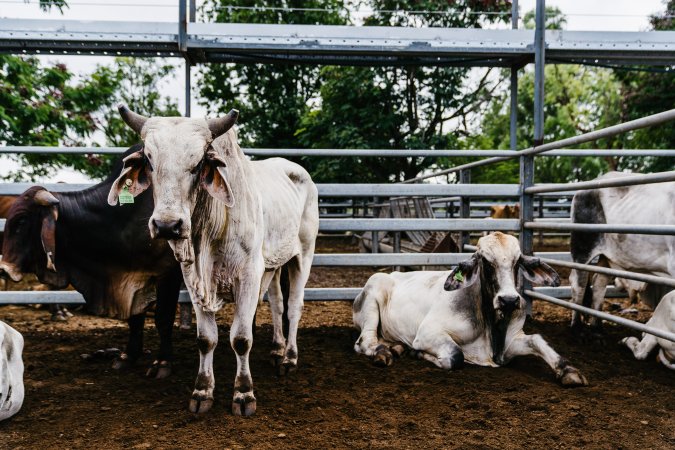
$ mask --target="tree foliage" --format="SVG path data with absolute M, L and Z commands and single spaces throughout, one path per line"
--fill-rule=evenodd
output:
M 6 145 L 25 145 L 70 146 L 91 145 L 98 132 L 102 132 L 109 145 L 124 146 L 137 142 L 138 138 L 131 131 L 126 129 L 117 115 L 116 104 L 123 101 L 143 114 L 177 115 L 176 103 L 168 97 L 160 94 L 157 85 L 172 71 L 170 66 L 139 59 L 116 58 L 114 66 L 100 66 L 92 73 L 79 79 L 63 64 L 43 65 L 37 58 L 0 55 L 0 141 Z M 98 179 L 108 174 L 111 157 L 96 157 L 81 155 L 51 155 L 25 154 L 14 157 L 22 164 L 17 172 L 9 174 L 9 178 L 33 180 L 51 173 L 62 167 L 71 167 Z
M 337 148 L 423 148 L 442 149 L 454 146 L 458 135 L 468 133 L 468 118 L 485 103 L 496 83 L 486 70 L 472 86 L 468 76 L 470 69 L 451 67 L 313 67 L 278 64 L 247 66 L 235 64 L 212 65 L 204 70 L 202 90 L 206 105 L 213 111 L 224 112 L 236 104 L 241 110 L 241 134 L 244 143 L 264 147 Z M 484 23 L 501 19 L 499 15 L 476 14 L 479 11 L 509 11 L 508 3 L 467 0 L 454 2 L 409 0 L 405 1 L 370 0 L 361 3 L 371 11 L 363 20 L 364 25 L 479 27 Z M 356 179 L 367 181 L 392 181 L 408 178 L 435 164 L 434 158 L 304 158 L 303 163 L 318 181 L 344 181 Z M 209 16 L 218 21 L 240 22 L 335 24 L 347 23 L 350 19 L 342 1 L 330 0 L 315 0 L 308 2 L 283 2 L 285 6 L 325 9 L 329 11 L 257 11 L 229 9 L 225 5 L 251 5 L 251 1 L 227 2 L 212 1 Z M 279 6 L 279 2 L 256 1 L 257 6 Z M 444 14 L 410 12 L 445 10 Z
M 627 71 L 617 70 L 617 76 L 621 82 L 622 95 L 624 99 L 621 110 L 622 120 L 626 121 L 665 111 L 673 108 L 675 104 L 675 72 L 671 66 L 670 70 L 647 68 L 642 71 Z M 659 126 L 644 129 L 628 134 L 623 141 L 624 148 L 671 149 L 675 148 L 675 124 L 671 122 Z M 654 172 L 659 171 L 675 170 L 675 164 L 672 158 L 664 157 L 651 157 L 647 158 L 626 158 L 626 167 L 636 171 Z M 652 16 L 650 21 L 652 26 L 655 30 L 668 31 L 675 31 L 675 0 L 671 0 L 666 3 L 665 11 Z

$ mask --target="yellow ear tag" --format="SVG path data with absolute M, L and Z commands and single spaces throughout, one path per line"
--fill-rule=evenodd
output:
M 458 270 L 455 274 L 453 278 L 457 281 L 459 282 L 463 282 L 464 280 L 463 274 Z
M 119 203 L 120 205 L 125 204 L 132 204 L 134 203 L 134 199 L 133 195 L 128 191 L 130 185 L 131 187 L 132 182 L 129 178 L 125 181 L 125 185 L 119 195 Z

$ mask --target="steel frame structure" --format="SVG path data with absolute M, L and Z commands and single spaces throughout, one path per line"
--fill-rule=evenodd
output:
M 461 230 L 466 245 L 469 230 L 490 230 L 519 231 L 522 253 L 532 254 L 533 230 L 550 229 L 564 230 L 577 229 L 622 233 L 634 232 L 675 234 L 675 227 L 575 224 L 534 222 L 534 194 L 592 188 L 587 182 L 567 185 L 534 185 L 534 156 L 556 149 L 675 119 L 675 110 L 553 143 L 543 144 L 544 96 L 544 68 L 547 63 L 581 63 L 624 65 L 675 65 L 675 32 L 597 32 L 545 30 L 545 0 L 537 0 L 534 30 L 518 30 L 518 1 L 513 1 L 511 30 L 375 27 L 195 23 L 195 0 L 179 0 L 178 23 L 132 22 L 97 22 L 0 19 L 0 52 L 32 54 L 80 54 L 147 56 L 182 56 L 186 61 L 186 116 L 190 115 L 190 68 L 191 64 L 215 62 L 371 65 L 490 66 L 511 68 L 511 151 L 477 151 L 465 156 L 492 156 L 486 159 L 407 181 L 413 182 L 451 172 L 460 172 L 461 185 L 321 185 L 320 193 L 336 197 L 370 196 L 414 195 L 461 196 L 461 218 L 448 220 L 402 219 L 322 219 L 321 229 L 325 231 L 352 230 L 368 231 L 426 229 Z M 516 152 L 517 98 L 518 70 L 533 61 L 535 68 L 534 122 L 533 147 Z M 521 214 L 519 221 L 469 219 L 470 197 L 516 196 L 520 198 Z M 516 186 L 502 185 L 470 185 L 470 168 L 518 157 L 520 161 L 520 184 Z M 455 261 L 456 256 L 442 258 L 435 255 L 373 255 L 360 259 L 364 265 L 374 265 L 387 258 L 388 264 L 430 264 Z M 364 156 L 412 156 L 402 152 L 367 150 L 317 150 L 315 155 Z M 307 289 L 308 299 L 352 299 L 356 294 L 356 289 Z M 549 294 L 563 296 L 565 290 L 530 289 L 526 284 L 524 294 L 573 309 L 584 308 L 551 298 Z M 656 335 L 643 325 L 591 310 L 582 312 Z M 351 255 L 316 255 L 319 263 L 341 265 L 352 259 L 350 266 L 360 263 Z M 633 184 L 675 180 L 675 172 L 633 177 Z M 460 156 L 461 152 L 422 151 L 415 156 Z M 0 193 L 20 193 L 25 185 L 0 186 Z M 120 153 L 120 148 L 86 148 L 90 153 Z M 613 270 L 577 264 L 580 269 L 607 274 Z M 548 153 L 558 156 L 582 155 L 580 149 Z M 653 276 L 649 281 L 673 286 L 673 279 Z M 49 298 L 76 297 L 79 293 L 49 293 Z M 644 279 L 645 275 L 620 271 L 625 278 Z M 248 152 L 262 156 L 274 153 L 267 148 Z M 33 293 L 35 301 L 47 302 L 46 293 Z M 560 265 L 573 264 L 563 258 L 546 260 Z M 80 188 L 76 185 L 59 185 L 54 190 Z M 585 155 L 610 153 L 602 150 L 590 150 Z M 27 147 L 25 152 L 42 152 L 46 149 Z M 17 152 L 22 148 L 4 148 L 3 153 Z M 647 155 L 650 151 L 633 151 L 635 155 Z M 297 151 L 290 149 L 284 155 L 298 155 Z M 1 304 L 8 293 L 0 293 Z M 671 150 L 659 155 L 673 156 Z

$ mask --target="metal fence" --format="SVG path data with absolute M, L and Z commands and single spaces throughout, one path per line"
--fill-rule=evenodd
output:
M 460 231 L 462 244 L 469 244 L 469 231 L 496 230 L 518 232 L 523 254 L 533 254 L 533 232 L 581 230 L 616 233 L 675 234 L 675 226 L 570 224 L 563 221 L 535 221 L 535 200 L 554 192 L 570 196 L 576 190 L 615 186 L 620 181 L 571 183 L 562 185 L 534 185 L 534 156 L 604 156 L 618 154 L 616 150 L 559 150 L 619 133 L 666 122 L 675 118 L 675 110 L 554 142 L 543 144 L 544 94 L 544 64 L 549 63 L 580 63 L 623 65 L 675 65 L 675 32 L 586 32 L 545 30 L 545 0 L 537 0 L 534 31 L 518 29 L 518 1 L 512 1 L 512 30 L 418 29 L 379 27 L 196 23 L 194 1 L 180 0 L 177 23 L 0 19 L 0 52 L 32 54 L 80 54 L 146 56 L 179 56 L 185 59 L 186 94 L 185 115 L 190 116 L 190 88 L 191 64 L 214 62 L 379 65 L 433 65 L 510 67 L 511 71 L 511 150 L 345 150 L 247 149 L 252 156 L 355 156 L 417 157 L 426 156 L 489 158 L 420 176 L 400 184 L 324 184 L 319 186 L 321 197 L 349 201 L 359 198 L 375 202 L 391 196 L 425 196 L 433 199 L 458 199 L 445 217 L 428 219 L 382 219 L 363 217 L 322 217 L 320 227 L 321 232 L 431 230 Z M 470 254 L 375 254 L 317 254 L 313 265 L 336 266 L 453 265 Z M 518 70 L 534 62 L 534 146 L 516 152 L 517 100 Z M 470 184 L 471 169 L 519 157 L 521 182 L 517 185 Z M 493 220 L 471 217 L 472 200 L 476 198 L 484 200 L 517 199 L 521 208 L 520 219 Z M 540 254 L 549 263 L 615 276 L 673 286 L 673 279 L 572 263 L 568 254 Z M 0 303 L 81 302 L 79 294 L 72 292 L 0 292 Z M 4 147 L 0 153 L 120 153 L 124 148 L 78 148 Z M 569 288 L 534 288 L 525 285 L 524 294 L 577 310 L 579 306 L 552 298 L 569 296 Z M 308 300 L 353 299 L 359 290 L 355 288 L 306 290 Z M 620 183 L 655 183 L 675 180 L 675 171 L 621 179 Z M 585 313 L 653 334 L 659 333 L 641 324 L 590 310 Z M 620 154 L 626 156 L 675 156 L 675 150 L 624 150 Z M 419 184 L 422 180 L 457 172 L 460 184 Z M 18 194 L 28 186 L 20 184 L 0 184 L 0 194 Z M 81 189 L 82 185 L 46 185 L 54 191 Z

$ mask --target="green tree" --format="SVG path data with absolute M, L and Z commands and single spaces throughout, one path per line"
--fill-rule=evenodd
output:
M 545 67 L 544 106 L 544 141 L 548 142 L 570 137 L 621 122 L 621 99 L 620 85 L 611 69 L 574 65 L 549 65 Z M 537 182 L 562 182 L 591 179 L 608 170 L 622 169 L 624 158 L 618 157 L 603 158 L 593 157 L 558 157 L 542 156 L 535 159 L 535 178 Z M 466 148 L 508 149 L 510 134 L 510 94 L 506 85 L 495 96 L 487 113 L 483 115 L 479 132 L 463 141 Z M 534 124 L 534 72 L 527 67 L 519 76 L 518 89 L 518 116 L 517 141 L 520 148 L 528 148 L 532 143 Z M 519 164 L 517 159 L 502 163 L 484 167 L 473 176 L 476 182 L 517 182 L 519 178 Z M 559 29 L 567 23 L 559 8 L 547 8 L 546 28 Z M 578 148 L 622 148 L 622 138 L 619 136 L 586 144 Z M 529 11 L 524 18 L 525 27 L 534 28 L 534 11 Z
M 168 65 L 157 65 L 155 61 L 123 58 L 117 59 L 112 67 L 100 66 L 92 73 L 78 79 L 64 64 L 42 65 L 37 58 L 0 55 L 0 142 L 6 145 L 78 146 L 92 144 L 97 131 L 102 132 L 110 145 L 125 146 L 137 142 L 138 137 L 124 127 L 117 115 L 116 104 L 123 101 L 139 112 L 150 115 L 174 115 L 178 113 L 175 102 L 168 97 L 161 95 L 157 85 L 171 73 L 172 67 Z M 9 174 L 8 178 L 33 180 L 51 173 L 62 167 L 72 167 L 95 178 L 106 176 L 113 156 L 55 155 L 24 154 L 13 156 L 22 166 L 17 172 Z
M 114 72 L 103 67 L 91 76 L 73 84 L 74 75 L 62 64 L 47 66 L 41 65 L 37 58 L 0 55 L 0 141 L 6 145 L 83 145 L 85 139 L 91 136 L 96 129 L 97 125 L 93 114 L 103 106 L 114 93 L 118 85 Z M 11 174 L 11 178 L 17 179 L 26 178 L 31 180 L 44 175 L 59 167 L 69 165 L 74 156 L 66 155 L 38 155 L 34 154 L 15 157 L 22 163 L 22 169 L 17 173 Z
M 616 70 L 617 76 L 621 82 L 622 95 L 624 99 L 621 110 L 622 120 L 627 121 L 672 109 L 675 104 L 675 71 L 671 70 L 645 67 L 641 70 Z M 642 129 L 624 136 L 623 142 L 624 148 L 663 149 L 675 149 L 675 123 L 671 122 L 659 126 Z M 663 157 L 655 157 L 639 158 L 635 157 L 622 159 L 622 167 L 642 172 L 651 172 L 675 170 L 675 164 L 673 158 Z M 654 30 L 667 31 L 675 31 L 675 0 L 671 0 L 666 3 L 665 12 L 651 16 L 650 22 Z

